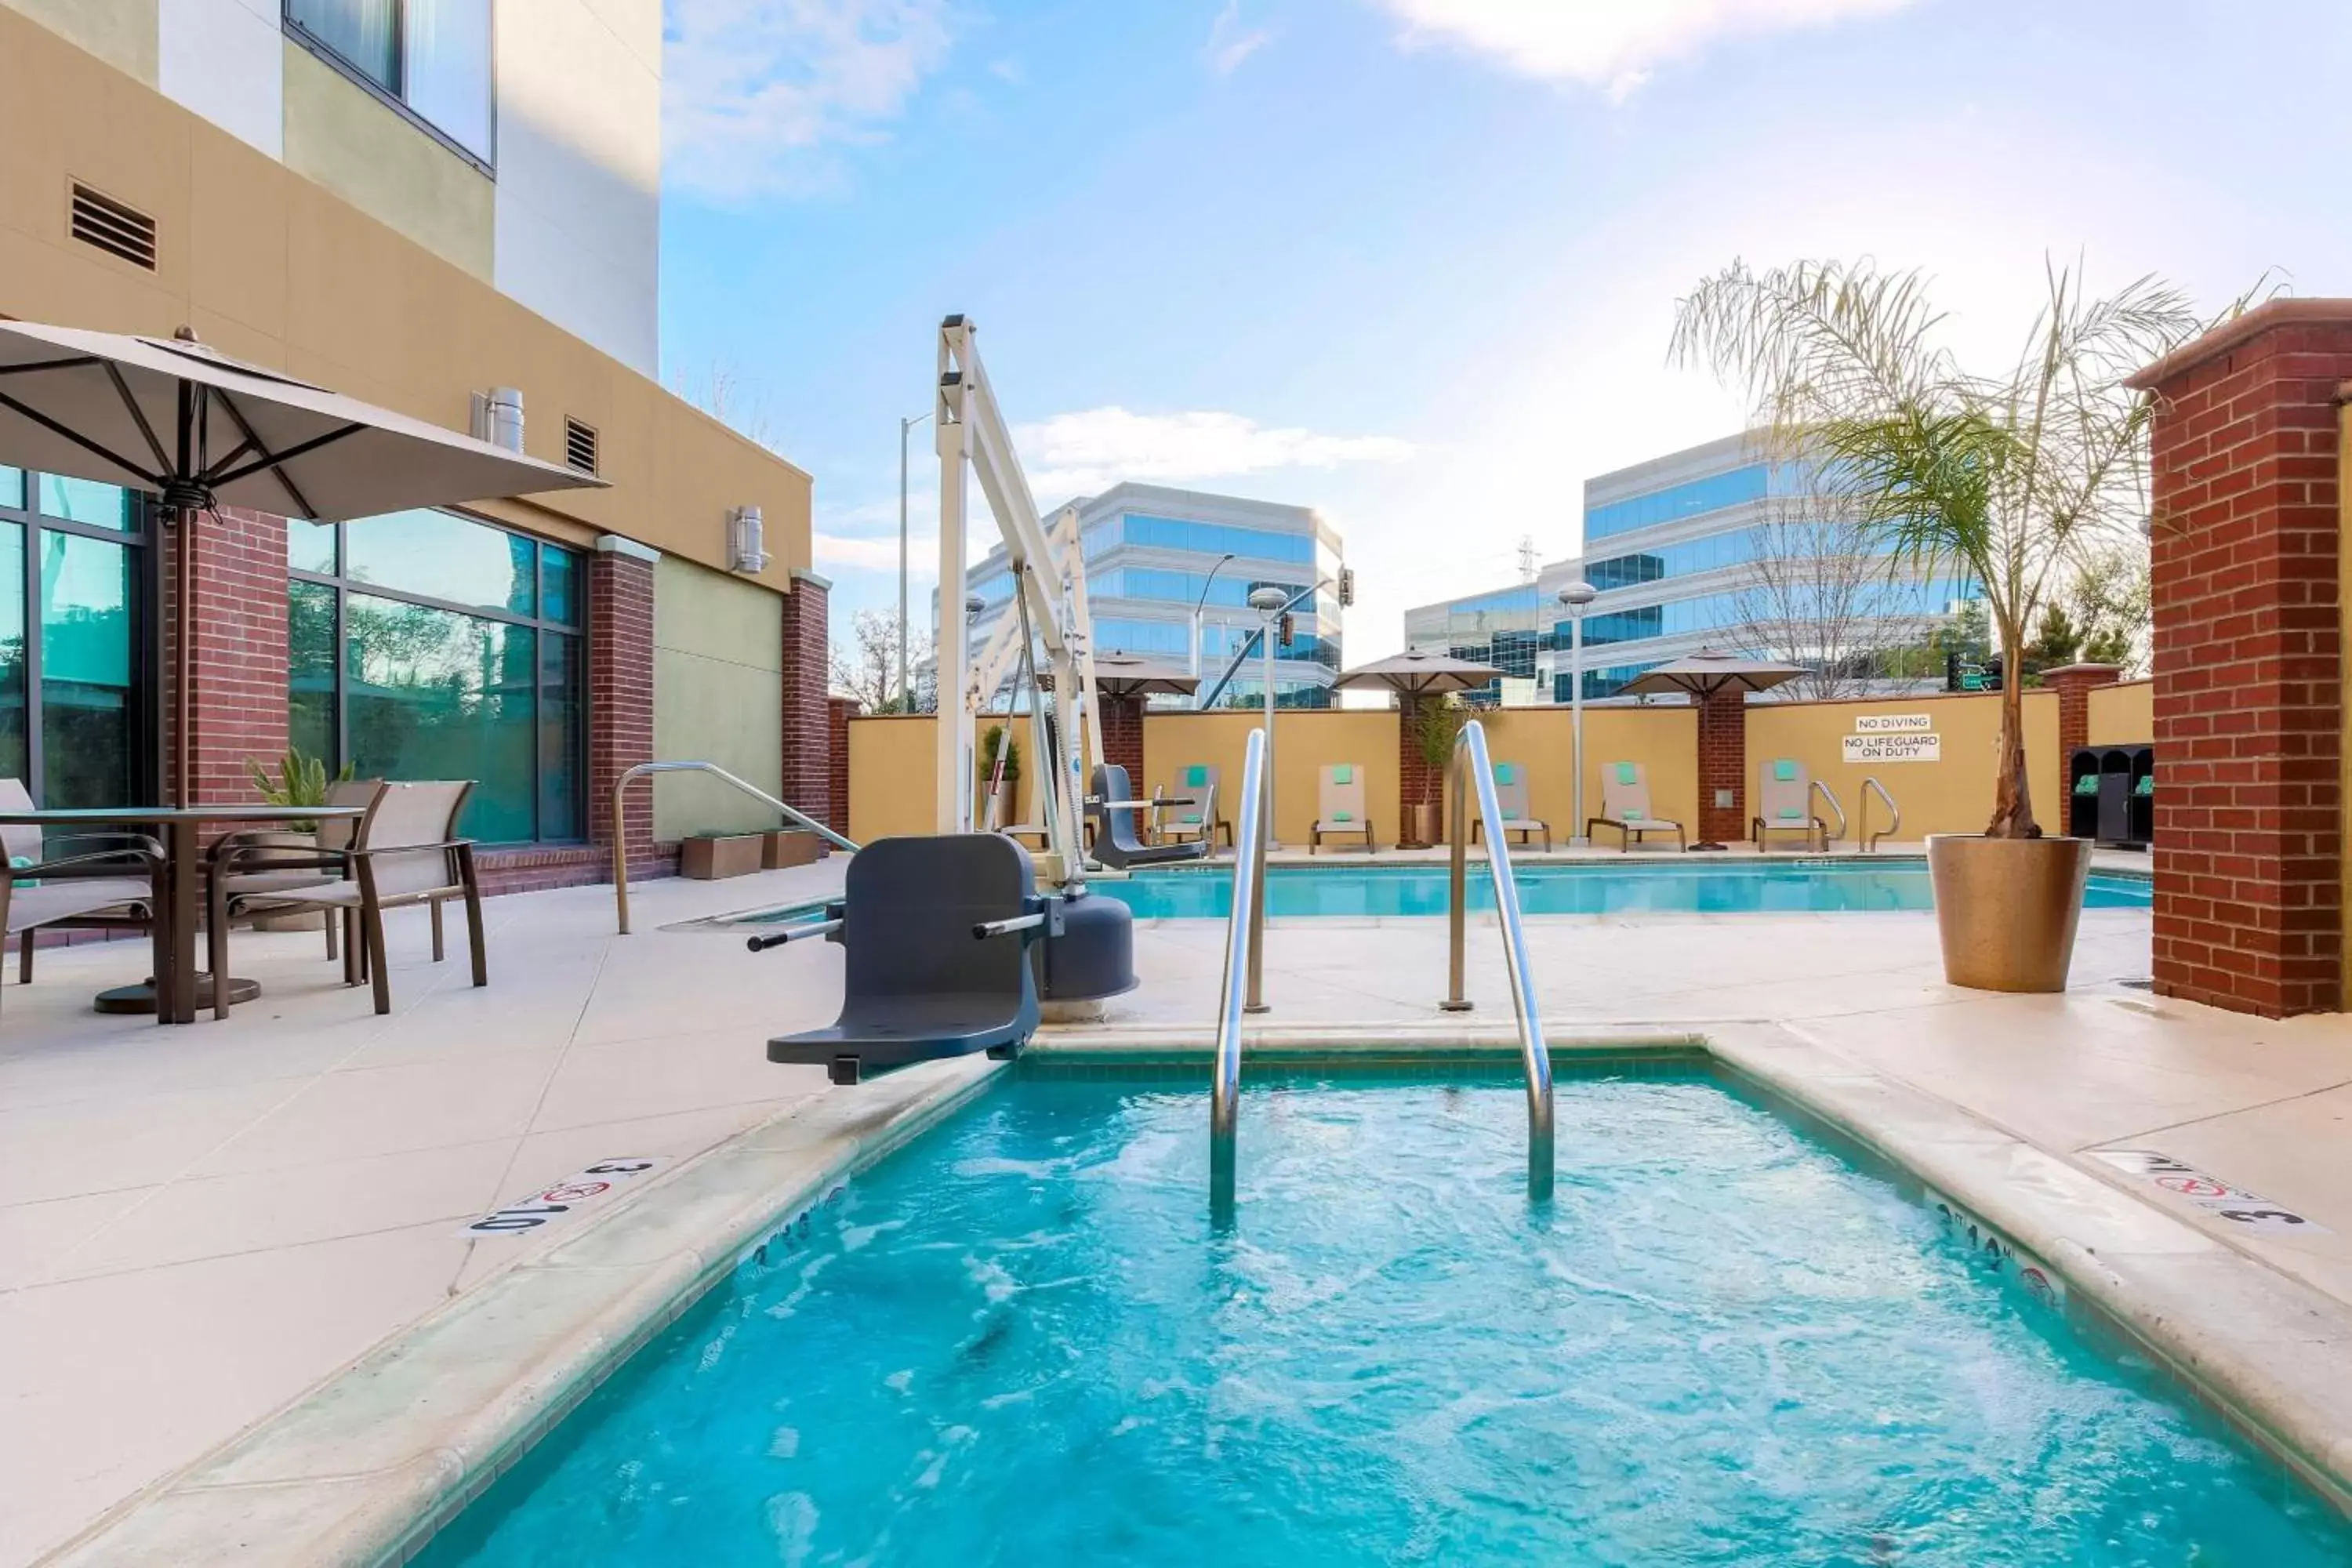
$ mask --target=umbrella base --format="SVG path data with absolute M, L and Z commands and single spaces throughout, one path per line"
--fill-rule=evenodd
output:
M 1685 852 L 1691 853 L 1699 852 L 1727 852 L 1727 846 L 1719 842 L 1701 842 L 1687 846 Z
M 140 984 L 117 987 L 100 993 L 94 1000 L 94 1010 L 104 1015 L 152 1015 L 157 1011 L 155 989 L 152 979 Z M 262 992 L 257 982 L 246 978 L 230 977 L 227 982 L 232 1005 L 242 1005 L 257 999 Z M 206 973 L 194 975 L 196 1008 L 201 1009 L 214 1005 L 214 978 Z

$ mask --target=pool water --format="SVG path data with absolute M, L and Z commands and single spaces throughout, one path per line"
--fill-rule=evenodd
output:
M 1702 1076 L 1561 1080 L 1558 1196 L 1544 1211 L 1526 1200 L 1524 1100 L 1509 1081 L 1251 1080 L 1244 1089 L 1238 1218 L 1222 1231 L 1208 1217 L 1205 1074 L 1175 1084 L 1036 1079 L 1024 1072 L 815 1207 L 635 1359 L 426 1549 L 425 1564 L 1281 1564 L 1387 1563 L 2352 1564 L 2343 1522 L 2136 1365 L 2108 1357 L 1914 1201 Z
M 1934 906 L 1926 863 L 1914 858 L 1876 864 L 1829 861 L 1779 863 L 1705 861 L 1514 866 L 1524 912 L 1531 915 L 1657 912 L 1745 913 L 1930 910 Z M 1267 871 L 1267 910 L 1272 917 L 1444 916 L 1449 910 L 1447 871 L 1444 865 L 1275 867 Z M 1230 913 L 1233 872 L 1230 862 L 1216 867 L 1142 872 L 1124 881 L 1104 880 L 1088 886 L 1130 905 L 1138 918 L 1223 918 Z M 2144 879 L 2093 874 L 2085 894 L 2086 909 L 2148 907 L 2152 886 Z M 1483 864 L 1472 865 L 1467 886 L 1472 908 L 1493 908 L 1493 885 Z

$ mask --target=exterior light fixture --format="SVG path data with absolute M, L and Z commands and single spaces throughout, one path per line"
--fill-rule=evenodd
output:
M 728 560 L 730 572 L 745 574 L 757 574 L 767 568 L 772 559 L 764 548 L 763 517 L 761 507 L 752 505 L 730 509 L 728 514 Z

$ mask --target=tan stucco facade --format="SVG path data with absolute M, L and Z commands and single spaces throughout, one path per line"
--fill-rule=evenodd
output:
M 1342 763 L 1360 768 L 1366 782 L 1366 816 L 1380 845 L 1392 845 L 1400 836 L 1398 716 L 1393 710 L 1277 710 L 1275 725 L 1275 837 L 1286 846 L 1306 847 L 1316 815 L 1321 766 Z M 1247 733 L 1261 724 L 1263 716 L 1254 711 L 1221 710 L 1202 712 L 1147 712 L 1144 737 L 1146 794 L 1153 783 L 1173 784 L 1182 768 L 1198 763 L 1218 766 L 1229 790 L 1239 786 Z M 1234 815 L 1221 805 L 1220 815 Z M 1360 838 L 1334 842 L 1360 844 Z
M 453 428 L 467 428 L 472 391 L 510 385 L 524 391 L 530 454 L 562 462 L 567 416 L 598 431 L 607 490 L 483 504 L 483 513 L 575 542 L 608 531 L 724 571 L 728 509 L 760 505 L 772 563 L 755 580 L 779 594 L 810 563 L 810 477 L 500 293 L 470 271 L 174 103 L 139 79 L 23 14 L 36 0 L 0 0 L 0 315 L 106 330 L 165 334 L 185 323 L 224 351 Z M 357 160 L 392 154 L 419 134 L 393 111 L 339 81 L 360 103 L 289 109 L 289 156 L 348 184 Z M 159 261 L 152 273 L 69 238 L 69 184 L 78 180 L 155 217 Z M 141 10 L 114 0 L 42 0 L 39 8 L 92 13 L 81 30 L 100 32 L 100 17 Z M 425 181 L 371 199 L 407 201 L 434 188 Z M 300 71 L 289 60 L 289 99 L 304 100 Z M 330 153 L 326 138 L 362 139 Z
M 782 599 L 749 583 L 674 558 L 665 558 L 655 568 L 654 739 L 656 757 L 709 761 L 773 795 L 781 791 L 782 742 Z M 776 825 L 775 812 L 712 778 L 688 773 L 656 778 L 655 785 L 655 837 L 664 842 L 695 832 L 763 829 Z
M 884 837 L 932 834 L 937 831 L 935 806 L 937 720 L 930 715 L 867 717 L 853 720 L 848 726 L 851 788 L 848 836 L 861 845 Z
M 1697 820 L 1698 796 L 1696 707 L 1679 706 L 1647 708 L 1588 708 L 1585 716 L 1585 818 L 1601 812 L 1603 771 L 1616 763 L 1634 763 L 1643 767 L 1654 812 L 1695 830 Z M 1573 713 L 1569 708 L 1541 707 L 1483 713 L 1491 760 L 1496 763 L 1516 763 L 1526 768 L 1533 815 L 1550 826 L 1555 843 L 1574 837 L 1582 826 L 1575 820 L 1573 781 Z M 1615 837 L 1604 831 L 1601 837 L 1613 845 Z
M 1834 793 L 1851 819 L 1858 814 L 1864 779 L 1874 775 L 1894 797 L 1901 812 L 1901 837 L 1908 841 L 1936 833 L 1982 833 L 1990 817 L 1994 795 L 2000 700 L 1999 694 L 1929 696 L 1875 701 L 1753 703 L 1746 710 L 1748 786 L 1752 805 L 1757 770 L 1770 760 L 1794 757 Z M 2054 691 L 2029 690 L 2022 697 L 2029 786 L 2037 816 L 2048 832 L 2063 831 L 2065 820 L 2058 744 L 2058 700 Z M 1938 742 L 1938 762 L 1854 764 L 1843 758 L 1843 739 L 1856 732 L 1855 719 L 1864 715 L 1927 714 Z M 1874 828 L 1885 826 L 1885 810 L 1873 804 Z
M 2087 694 L 2088 741 L 2095 745 L 2149 743 L 2154 738 L 2153 683 L 2146 679 L 2095 688 Z
M 157 82 L 159 72 L 159 0 L 0 0 L 0 8 L 13 9 L 32 18 L 125 73 L 152 87 Z

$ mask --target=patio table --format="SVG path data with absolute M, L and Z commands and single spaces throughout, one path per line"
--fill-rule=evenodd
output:
M 185 1024 L 194 1022 L 205 977 L 196 971 L 195 943 L 204 868 L 198 830 L 208 824 L 250 828 L 331 820 L 355 820 L 365 815 L 365 807 L 219 804 L 180 807 L 138 806 L 0 811 L 0 825 L 87 831 L 109 828 L 155 828 L 164 847 L 165 908 L 156 914 L 165 923 L 170 963 L 148 986 L 121 986 L 100 994 L 97 1004 L 102 1012 L 143 1012 L 152 1007 L 162 1024 Z M 216 981 L 238 987 L 237 1000 L 260 994 L 257 983 L 219 977 Z

